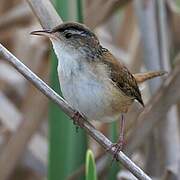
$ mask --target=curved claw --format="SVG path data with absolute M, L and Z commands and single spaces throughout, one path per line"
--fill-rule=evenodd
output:
M 76 111 L 71 118 L 73 119 L 74 126 L 75 125 L 78 127 L 75 129 L 79 129 L 77 128 L 79 127 L 83 128 L 84 127 L 84 123 L 82 119 L 81 120 L 82 115 L 77 111 Z
M 121 142 L 115 143 L 111 145 L 107 151 L 108 151 L 112 150 L 113 152 L 113 157 L 112 161 L 117 160 L 115 161 L 120 161 L 118 159 L 118 155 L 120 151 L 122 151 L 124 143 L 123 141 Z

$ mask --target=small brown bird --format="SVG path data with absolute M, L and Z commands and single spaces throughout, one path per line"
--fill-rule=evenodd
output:
M 162 71 L 142 73 L 138 74 L 131 74 L 128 69 L 113 56 L 108 49 L 102 47 L 96 35 L 92 31 L 82 24 L 71 22 L 64 23 L 50 30 L 45 30 L 35 31 L 30 34 L 40 35 L 49 37 L 53 45 L 53 47 L 58 58 L 58 69 L 57 67 L 62 92 L 64 97 L 71 106 L 81 114 L 86 116 L 89 120 L 95 120 L 105 122 L 110 122 L 119 119 L 122 114 L 127 112 L 131 104 L 136 100 L 143 106 L 144 105 L 138 85 L 138 84 L 155 77 L 161 76 L 166 72 Z M 121 132 L 119 141 L 114 145 L 115 149 L 115 157 L 122 148 L 123 143 L 124 119 L 122 115 L 121 122 Z

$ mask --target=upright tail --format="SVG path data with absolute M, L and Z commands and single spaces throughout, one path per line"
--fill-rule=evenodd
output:
M 166 71 L 149 71 L 151 72 L 141 73 L 133 74 L 133 75 L 135 78 L 137 82 L 138 83 L 142 83 L 147 80 L 157 77 L 161 76 L 167 73 Z

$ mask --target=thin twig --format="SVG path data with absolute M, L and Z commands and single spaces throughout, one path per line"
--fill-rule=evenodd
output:
M 28 2 L 33 10 L 33 11 L 39 20 L 43 28 L 51 28 L 58 24 L 63 23 L 62 22 L 61 18 L 57 15 L 57 13 L 50 2 L 51 1 L 45 0 L 28 0 Z M 112 144 L 112 142 L 108 139 L 101 133 L 94 128 L 89 122 L 84 119 L 84 128 L 88 133 L 93 138 L 102 145 L 105 149 L 109 148 Z M 137 177 L 140 179 L 152 179 L 149 177 L 127 157 L 121 152 L 120 152 L 118 157 L 122 164 Z M 46 84 L 42 84 L 45 89 L 48 92 L 51 92 L 49 97 L 61 107 L 63 111 L 70 115 L 71 118 L 74 114 L 74 111 L 60 96 L 48 87 L 48 89 Z M 110 151 L 111 154 L 113 154 L 113 151 Z M 46 92 L 45 94 L 48 96 Z M 28 71 L 27 76 L 29 73 Z
M 33 84 L 44 94 L 50 99 L 58 105 L 69 117 L 73 117 L 75 112 L 67 103 L 67 102 L 54 91 L 44 82 L 30 70 L 19 60 L 4 47 L 0 44 L 0 54 L 2 54 L 8 62 L 12 64 L 23 76 Z M 37 17 L 40 21 L 41 25 L 45 28 L 51 28 L 58 24 L 62 22 L 60 17 L 57 14 L 50 1 L 46 0 L 30 0 L 28 1 Z M 109 148 L 112 146 L 112 142 L 107 138 L 100 132 L 93 127 L 87 120 L 86 118 L 81 117 L 81 121 L 83 121 L 83 124 L 84 128 L 88 134 L 98 142 L 105 150 L 109 149 L 111 150 L 108 152 L 112 154 L 114 153 L 113 149 Z M 147 175 L 135 164 L 122 152 L 120 152 L 117 157 L 120 162 L 131 172 L 139 179 L 144 180 L 150 180 L 151 178 Z
M 36 75 L 29 69 L 19 60 L 4 47 L 0 44 L 0 54 L 2 54 L 7 61 L 12 65 L 28 80 L 37 88 L 50 99 L 58 105 L 69 117 L 73 117 L 75 110 L 72 109 L 62 97 L 61 97 L 44 82 Z M 107 138 L 100 132 L 93 127 L 87 120 L 86 118 L 80 117 L 83 122 L 84 129 L 85 129 L 87 133 L 101 145 L 105 150 L 110 149 L 108 152 L 113 155 L 114 151 L 114 150 L 109 147 L 112 147 L 112 142 Z M 121 151 L 118 155 L 118 160 L 133 174 L 139 179 L 142 180 L 150 180 L 151 178 L 147 175 L 133 162 L 122 152 Z

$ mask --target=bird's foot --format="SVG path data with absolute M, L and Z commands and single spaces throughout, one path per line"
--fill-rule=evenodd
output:
M 73 123 L 76 127 L 76 132 L 78 132 L 79 127 L 82 128 L 84 127 L 84 123 L 82 119 L 82 115 L 77 111 L 76 111 L 71 118 L 72 118 L 73 122 Z
M 113 156 L 112 163 L 114 160 L 118 161 L 118 156 L 119 152 L 123 150 L 123 147 L 125 143 L 124 138 L 124 132 L 125 120 L 123 115 L 122 113 L 122 117 L 120 121 L 121 126 L 120 131 L 119 139 L 117 143 L 112 144 L 107 150 L 108 151 L 109 151 L 113 152 Z
M 125 142 L 123 141 L 125 140 L 120 140 L 116 143 L 114 143 L 106 150 L 108 151 L 112 151 L 113 152 L 113 156 L 112 163 L 114 160 L 119 161 L 118 158 L 118 156 L 119 152 L 123 150 Z

